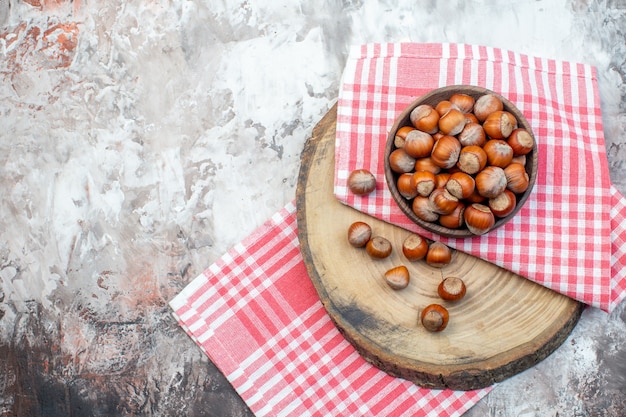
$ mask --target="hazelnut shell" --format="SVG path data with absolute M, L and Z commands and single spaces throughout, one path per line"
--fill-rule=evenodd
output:
M 439 284 L 438 289 L 438 293 L 441 298 L 447 301 L 457 301 L 461 299 L 465 296 L 466 292 L 466 286 L 462 279 L 455 277 L 447 277 Z
M 363 195 L 371 193 L 376 187 L 376 179 L 373 174 L 369 171 L 365 169 L 358 169 L 353 171 L 352 171 L 348 178 L 348 186 L 352 193 L 359 195 Z
M 358 221 L 351 224 L 348 230 L 348 240 L 350 244 L 354 247 L 360 248 L 365 246 L 370 239 L 372 234 L 372 230 L 370 226 L 364 222 Z
M 449 320 L 449 314 L 446 308 L 438 304 L 430 304 L 423 309 L 420 315 L 421 322 L 425 329 L 431 332 L 440 332 L 446 328 Z

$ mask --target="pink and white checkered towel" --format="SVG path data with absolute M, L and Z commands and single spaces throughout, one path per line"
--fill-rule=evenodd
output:
M 337 330 L 324 309 L 308 275 L 300 252 L 297 234 L 295 203 L 291 203 L 276 214 L 255 232 L 233 248 L 188 285 L 170 304 L 180 324 L 224 374 L 253 412 L 259 416 L 460 416 L 489 392 L 490 388 L 472 391 L 432 390 L 419 387 L 405 380 L 392 377 L 365 361 Z
M 364 45 L 352 48 L 343 76 L 338 103 L 335 180 L 335 194 L 339 201 L 385 221 L 404 227 L 505 268 L 563 294 L 605 311 L 611 311 L 626 295 L 626 202 L 610 181 L 604 141 L 601 110 L 595 68 L 588 65 L 534 57 L 495 48 L 457 44 L 435 44 L 392 43 Z M 438 237 L 416 226 L 397 207 L 385 183 L 383 154 L 388 132 L 400 112 L 418 97 L 438 87 L 460 84 L 482 86 L 501 94 L 517 106 L 531 124 L 538 143 L 539 169 L 536 184 L 525 205 L 509 223 L 483 236 L 461 239 Z M 348 192 L 346 184 L 349 173 L 356 168 L 367 168 L 378 177 L 377 190 L 368 196 L 356 196 Z

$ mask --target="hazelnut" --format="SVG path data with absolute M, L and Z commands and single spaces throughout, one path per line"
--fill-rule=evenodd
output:
M 433 267 L 441 268 L 449 264 L 451 261 L 452 252 L 450 248 L 444 244 L 440 242 L 436 241 L 429 245 L 429 249 L 426 255 L 426 263 Z
M 411 262 L 423 259 L 426 255 L 429 246 L 428 241 L 421 236 L 417 234 L 410 234 L 404 241 L 402 247 L 402 251 L 405 257 Z
M 468 174 L 475 174 L 481 171 L 487 165 L 487 154 L 481 146 L 471 145 L 462 148 L 459 154 L 459 159 L 456 166 L 462 171 Z
M 457 163 L 461 148 L 459 141 L 453 136 L 445 135 L 438 140 L 434 145 L 430 157 L 435 165 L 441 168 L 448 169 L 453 167 Z
M 431 332 L 439 332 L 445 329 L 448 323 L 449 319 L 449 314 L 447 310 L 442 306 L 438 304 L 431 304 L 424 308 L 421 313 L 420 318 L 421 322 L 425 329 Z
M 466 287 L 464 281 L 457 277 L 447 277 L 439 284 L 438 289 L 438 293 L 441 298 L 447 301 L 457 301 L 461 299 L 465 296 L 466 292 Z
M 414 130 L 414 128 L 410 126 L 403 126 L 398 129 L 395 136 L 394 140 L 394 144 L 396 148 L 400 148 L 404 147 L 404 143 L 406 138 L 407 133 L 412 130 Z
M 396 173 L 405 173 L 413 171 L 415 164 L 416 160 L 405 152 L 403 148 L 400 148 L 393 151 L 389 156 L 389 163 L 390 169 Z
M 359 169 L 352 171 L 348 178 L 348 186 L 352 193 L 359 195 L 370 194 L 376 187 L 376 180 L 373 174 L 369 171 L 365 169 Z
M 403 289 L 407 287 L 410 281 L 410 275 L 407 267 L 402 265 L 390 269 L 384 273 L 386 282 L 391 288 L 395 290 L 399 290 Z
M 510 124 L 512 125 L 513 129 L 514 130 L 518 128 L 517 120 L 513 114 L 507 111 L 504 111 L 505 115 L 509 118 Z
M 379 259 L 385 258 L 389 256 L 392 251 L 392 246 L 390 241 L 383 237 L 379 236 L 375 236 L 369 240 L 366 244 L 366 251 L 372 258 Z
M 446 172 L 441 172 L 435 175 L 435 188 L 444 188 L 447 182 L 451 175 L 450 173 Z
M 488 207 L 482 204 L 474 203 L 466 207 L 464 214 L 464 218 L 466 226 L 470 232 L 476 235 L 481 235 L 487 233 L 495 225 L 495 219 L 494 215 Z
M 438 113 L 440 117 L 446 114 L 449 110 L 454 109 L 458 110 L 458 108 L 452 104 L 449 100 L 443 100 L 439 102 L 438 102 L 435 108 Z
M 414 198 L 412 205 L 412 210 L 417 217 L 424 221 L 429 222 L 434 222 L 438 220 L 439 214 L 435 212 L 431 203 L 430 202 L 429 197 L 419 196 L 419 195 Z
M 525 166 L 527 161 L 526 155 L 515 155 L 512 159 L 511 163 L 517 163 L 522 165 Z
M 513 192 L 518 194 L 524 192 L 528 189 L 529 185 L 529 176 L 525 169 L 523 165 L 516 163 L 512 163 L 504 169 L 504 173 L 507 183 L 506 187 Z
M 534 145 L 534 139 L 532 135 L 526 129 L 522 128 L 516 128 L 511 134 L 508 138 L 507 141 L 513 150 L 515 156 L 526 155 L 533 149 Z
M 487 160 L 489 165 L 498 166 L 502 168 L 506 167 L 510 164 L 513 157 L 513 149 L 506 141 L 498 139 L 493 139 L 486 142 L 483 148 L 487 156 Z
M 447 182 L 445 187 L 447 191 L 458 199 L 464 199 L 470 196 L 474 192 L 475 186 L 475 181 L 473 177 L 468 174 L 464 172 L 456 172 L 451 174 Z
M 495 111 L 487 116 L 483 123 L 483 128 L 488 136 L 494 139 L 506 139 L 512 132 L 516 125 L 512 122 L 508 112 L 502 111 Z
M 420 158 L 415 161 L 414 166 L 415 171 L 429 171 L 433 173 L 433 174 L 437 174 L 441 171 L 441 167 L 440 167 L 434 163 L 432 157 L 428 157 L 424 158 Z
M 434 138 L 429 134 L 420 130 L 415 129 L 407 133 L 405 140 L 404 149 L 406 153 L 415 158 L 429 157 L 434 144 Z
M 415 128 L 427 133 L 432 134 L 436 133 L 438 130 L 438 123 L 440 116 L 438 112 L 431 106 L 427 104 L 422 104 L 413 109 L 410 114 L 410 118 L 411 122 Z
M 516 206 L 516 197 L 514 193 L 508 189 L 505 189 L 501 194 L 493 198 L 488 200 L 488 206 L 495 216 L 502 218 L 507 216 L 513 212 Z
M 475 188 L 474 192 L 468 197 L 464 200 L 468 203 L 481 203 L 488 199 L 484 198 L 486 197 L 481 196 Z
M 410 200 L 414 198 L 414 197 L 418 195 L 416 188 L 411 184 L 411 180 L 414 174 L 410 173 L 402 173 L 398 178 L 396 182 L 397 190 L 405 199 Z
M 435 187 L 435 183 L 436 179 L 435 174 L 429 171 L 417 171 L 412 175 L 411 180 L 411 185 L 416 191 L 418 195 L 425 196 L 429 196 Z
M 454 105 L 461 111 L 464 113 L 470 113 L 472 110 L 475 102 L 474 98 L 466 94 L 458 93 L 454 93 L 448 100 Z
M 440 117 L 438 124 L 440 131 L 446 135 L 454 136 L 460 133 L 463 129 L 466 123 L 466 120 L 463 112 L 455 108 L 450 108 L 444 115 Z
M 479 122 L 476 116 L 472 113 L 465 113 L 466 123 L 476 123 L 478 124 Z
M 464 217 L 465 204 L 459 203 L 452 213 L 441 215 L 439 217 L 439 222 L 441 225 L 450 229 L 458 229 L 464 225 Z
M 461 132 L 456 136 L 462 146 L 471 146 L 469 145 L 483 146 L 486 141 L 486 134 L 484 128 L 478 123 L 471 122 L 466 124 Z
M 459 199 L 453 195 L 445 188 L 437 189 L 432 191 L 428 198 L 432 207 L 433 211 L 439 214 L 448 214 L 454 211 L 454 210 L 459 203 Z
M 487 117 L 490 114 L 496 111 L 499 111 L 503 109 L 503 103 L 499 98 L 492 94 L 486 94 L 476 99 L 474 106 L 473 112 L 479 122 L 483 122 Z
M 505 172 L 502 168 L 495 166 L 488 166 L 477 174 L 475 179 L 477 192 L 485 198 L 493 198 L 500 194 L 507 186 L 507 177 L 505 176 Z
M 372 234 L 372 229 L 366 222 L 358 221 L 351 224 L 348 230 L 348 240 L 350 244 L 354 247 L 360 248 L 365 246 L 370 239 Z

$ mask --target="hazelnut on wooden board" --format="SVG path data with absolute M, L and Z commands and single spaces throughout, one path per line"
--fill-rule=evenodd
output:
M 448 323 L 449 319 L 449 315 L 448 310 L 444 307 L 438 304 L 430 304 L 423 309 L 420 315 L 420 319 L 425 329 L 431 332 L 437 332 L 441 331 L 445 329 Z
M 451 260 L 452 252 L 450 248 L 444 244 L 440 242 L 433 242 L 429 245 L 429 249 L 426 256 L 426 263 L 431 266 L 440 268 L 444 266 L 449 264 Z
M 376 187 L 376 179 L 373 174 L 369 171 L 365 169 L 358 169 L 351 172 L 348 178 L 348 186 L 352 193 L 359 195 L 370 194 Z
M 403 289 L 407 287 L 410 281 L 410 276 L 407 266 L 401 265 L 390 269 L 384 273 L 386 282 L 391 288 L 395 290 L 399 290 Z
M 403 242 L 402 248 L 402 252 L 409 261 L 413 262 L 424 258 L 428 250 L 428 241 L 421 236 L 417 234 L 410 234 Z
M 370 239 L 372 234 L 372 229 L 366 222 L 358 221 L 351 224 L 348 230 L 348 240 L 350 244 L 354 247 L 360 248 L 365 246 Z
M 438 293 L 441 298 L 447 301 L 457 301 L 461 299 L 465 296 L 466 292 L 466 288 L 465 284 L 461 278 L 455 277 L 447 277 L 439 284 L 438 289 Z
M 386 258 L 391 254 L 392 250 L 392 246 L 390 241 L 383 237 L 379 236 L 375 236 L 368 241 L 366 245 L 366 251 L 372 258 L 379 259 Z

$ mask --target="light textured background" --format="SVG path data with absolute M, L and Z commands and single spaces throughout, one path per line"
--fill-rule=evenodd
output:
M 294 198 L 301 151 L 315 124 L 334 105 L 349 45 L 377 41 L 460 42 L 505 48 L 532 55 L 591 64 L 597 66 L 611 179 L 626 194 L 626 2 L 622 0 L 515 1 L 309 1 L 93 0 L 0 0 L 0 415 L 96 415 L 241 416 L 250 413 L 225 380 L 172 319 L 167 302 L 208 265 Z M 626 414 L 626 311 L 624 302 L 611 315 L 589 308 L 568 340 L 553 355 L 535 367 L 498 385 L 487 398 L 467 413 L 471 416 L 618 416 Z

